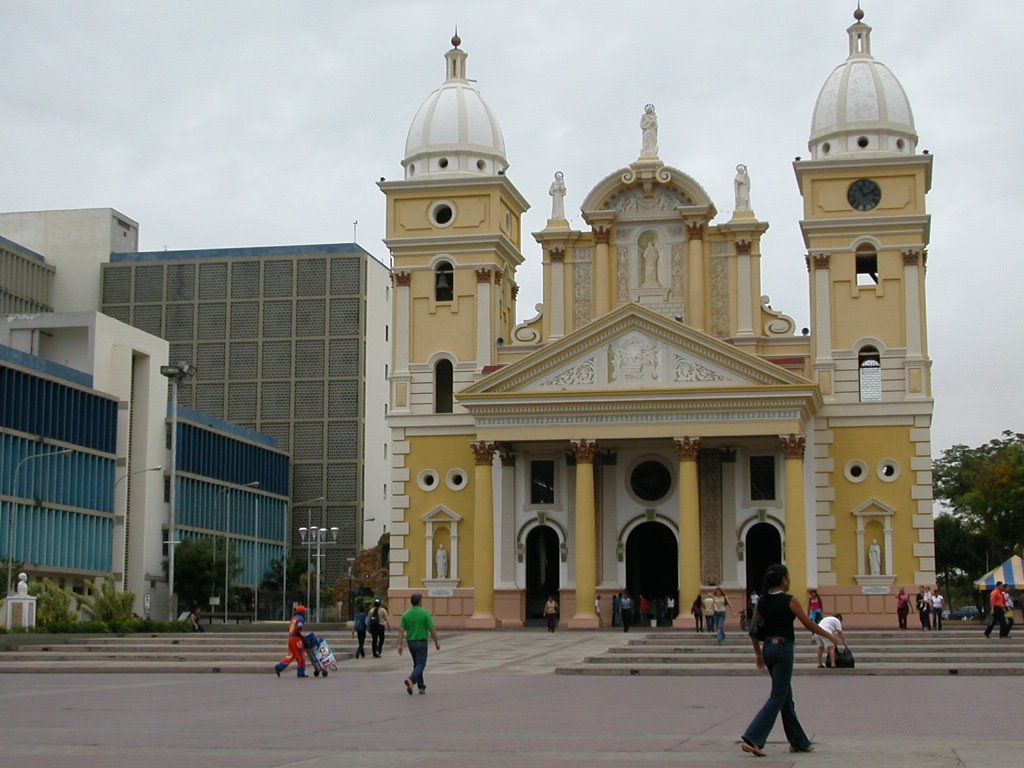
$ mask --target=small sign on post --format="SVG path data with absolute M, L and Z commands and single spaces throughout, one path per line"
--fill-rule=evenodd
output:
M 151 615 L 152 600 L 151 593 L 147 592 L 144 595 L 144 612 L 147 618 Z

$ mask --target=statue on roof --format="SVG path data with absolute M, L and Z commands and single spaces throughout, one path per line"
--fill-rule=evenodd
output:
M 734 181 L 735 191 L 735 210 L 740 211 L 748 211 L 751 209 L 750 198 L 750 179 L 748 173 L 747 168 L 743 163 L 736 166 L 737 173 Z
M 644 113 L 641 119 L 640 126 L 642 130 L 642 144 L 641 157 L 645 158 L 649 157 L 653 158 L 658 156 L 658 124 L 654 104 L 647 104 L 644 109 Z
M 565 220 L 564 200 L 567 188 L 564 182 L 564 176 L 563 172 L 559 171 L 555 173 L 554 180 L 549 189 L 549 193 L 552 197 L 552 209 L 550 218 L 553 220 Z

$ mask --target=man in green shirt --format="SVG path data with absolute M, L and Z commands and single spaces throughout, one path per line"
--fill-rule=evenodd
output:
M 432 638 L 436 649 L 440 651 L 440 644 L 431 614 L 425 609 L 421 607 L 422 595 L 415 592 L 411 597 L 412 606 L 401 617 L 398 644 L 398 653 L 401 654 L 403 649 L 403 640 L 407 640 L 413 663 L 412 673 L 404 682 L 408 694 L 412 696 L 414 684 L 418 689 L 420 694 L 425 694 L 426 690 L 423 674 L 426 665 L 428 652 L 428 637 Z

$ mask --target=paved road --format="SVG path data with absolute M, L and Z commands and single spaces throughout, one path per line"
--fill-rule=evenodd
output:
M 790 755 L 779 725 L 762 761 L 740 753 L 736 739 L 768 692 L 767 678 L 617 678 L 557 676 L 549 672 L 566 658 L 593 652 L 589 645 L 609 642 L 586 634 L 468 633 L 442 638 L 442 651 L 431 654 L 427 696 L 407 696 L 402 683 L 409 657 L 397 658 L 389 641 L 389 656 L 352 663 L 325 680 L 233 675 L 0 675 L 0 765 L 21 768 L 176 768 L 310 768 L 408 766 L 419 768 L 485 768 L 526 765 L 542 768 L 582 768 L 586 766 L 841 766 L 851 768 L 909 765 L 946 768 L 1020 765 L 1024 747 L 1015 712 L 1024 695 L 1024 678 L 856 678 L 800 677 L 795 684 L 798 712 L 819 749 L 812 755 Z

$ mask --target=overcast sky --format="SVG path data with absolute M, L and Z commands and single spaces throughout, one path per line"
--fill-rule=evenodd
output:
M 342 242 L 356 241 L 384 261 L 384 198 L 374 184 L 379 177 L 399 178 L 407 130 L 420 103 L 444 80 L 444 55 L 456 24 L 469 58 L 468 70 L 503 127 L 512 180 L 533 206 L 524 221 L 524 232 L 540 231 L 550 211 L 549 183 L 556 169 L 565 172 L 569 218 L 596 183 L 640 154 L 639 118 L 647 102 L 658 107 L 660 157 L 700 181 L 718 206 L 718 224 L 730 217 L 736 163 L 750 167 L 752 208 L 770 227 L 762 242 L 763 291 L 801 326 L 809 325 L 807 274 L 798 222 L 802 209 L 791 161 L 809 154 L 806 145 L 814 101 L 829 72 L 846 58 L 851 0 L 773 0 L 626 2 L 619 0 L 408 2 L 178 0 L 174 2 L 0 0 L 0 129 L 0 211 L 112 207 L 140 222 L 141 250 Z M 898 76 L 912 103 L 920 144 L 935 154 L 927 292 L 936 407 L 933 454 L 956 443 L 981 444 L 1007 428 L 1024 431 L 1019 390 L 1022 374 L 1020 292 L 1024 280 L 1018 216 L 1024 206 L 1021 105 L 1024 100 L 1023 3 L 863 0 L 874 55 Z M 519 320 L 531 318 L 540 296 L 540 248 L 528 237 L 520 272 Z

